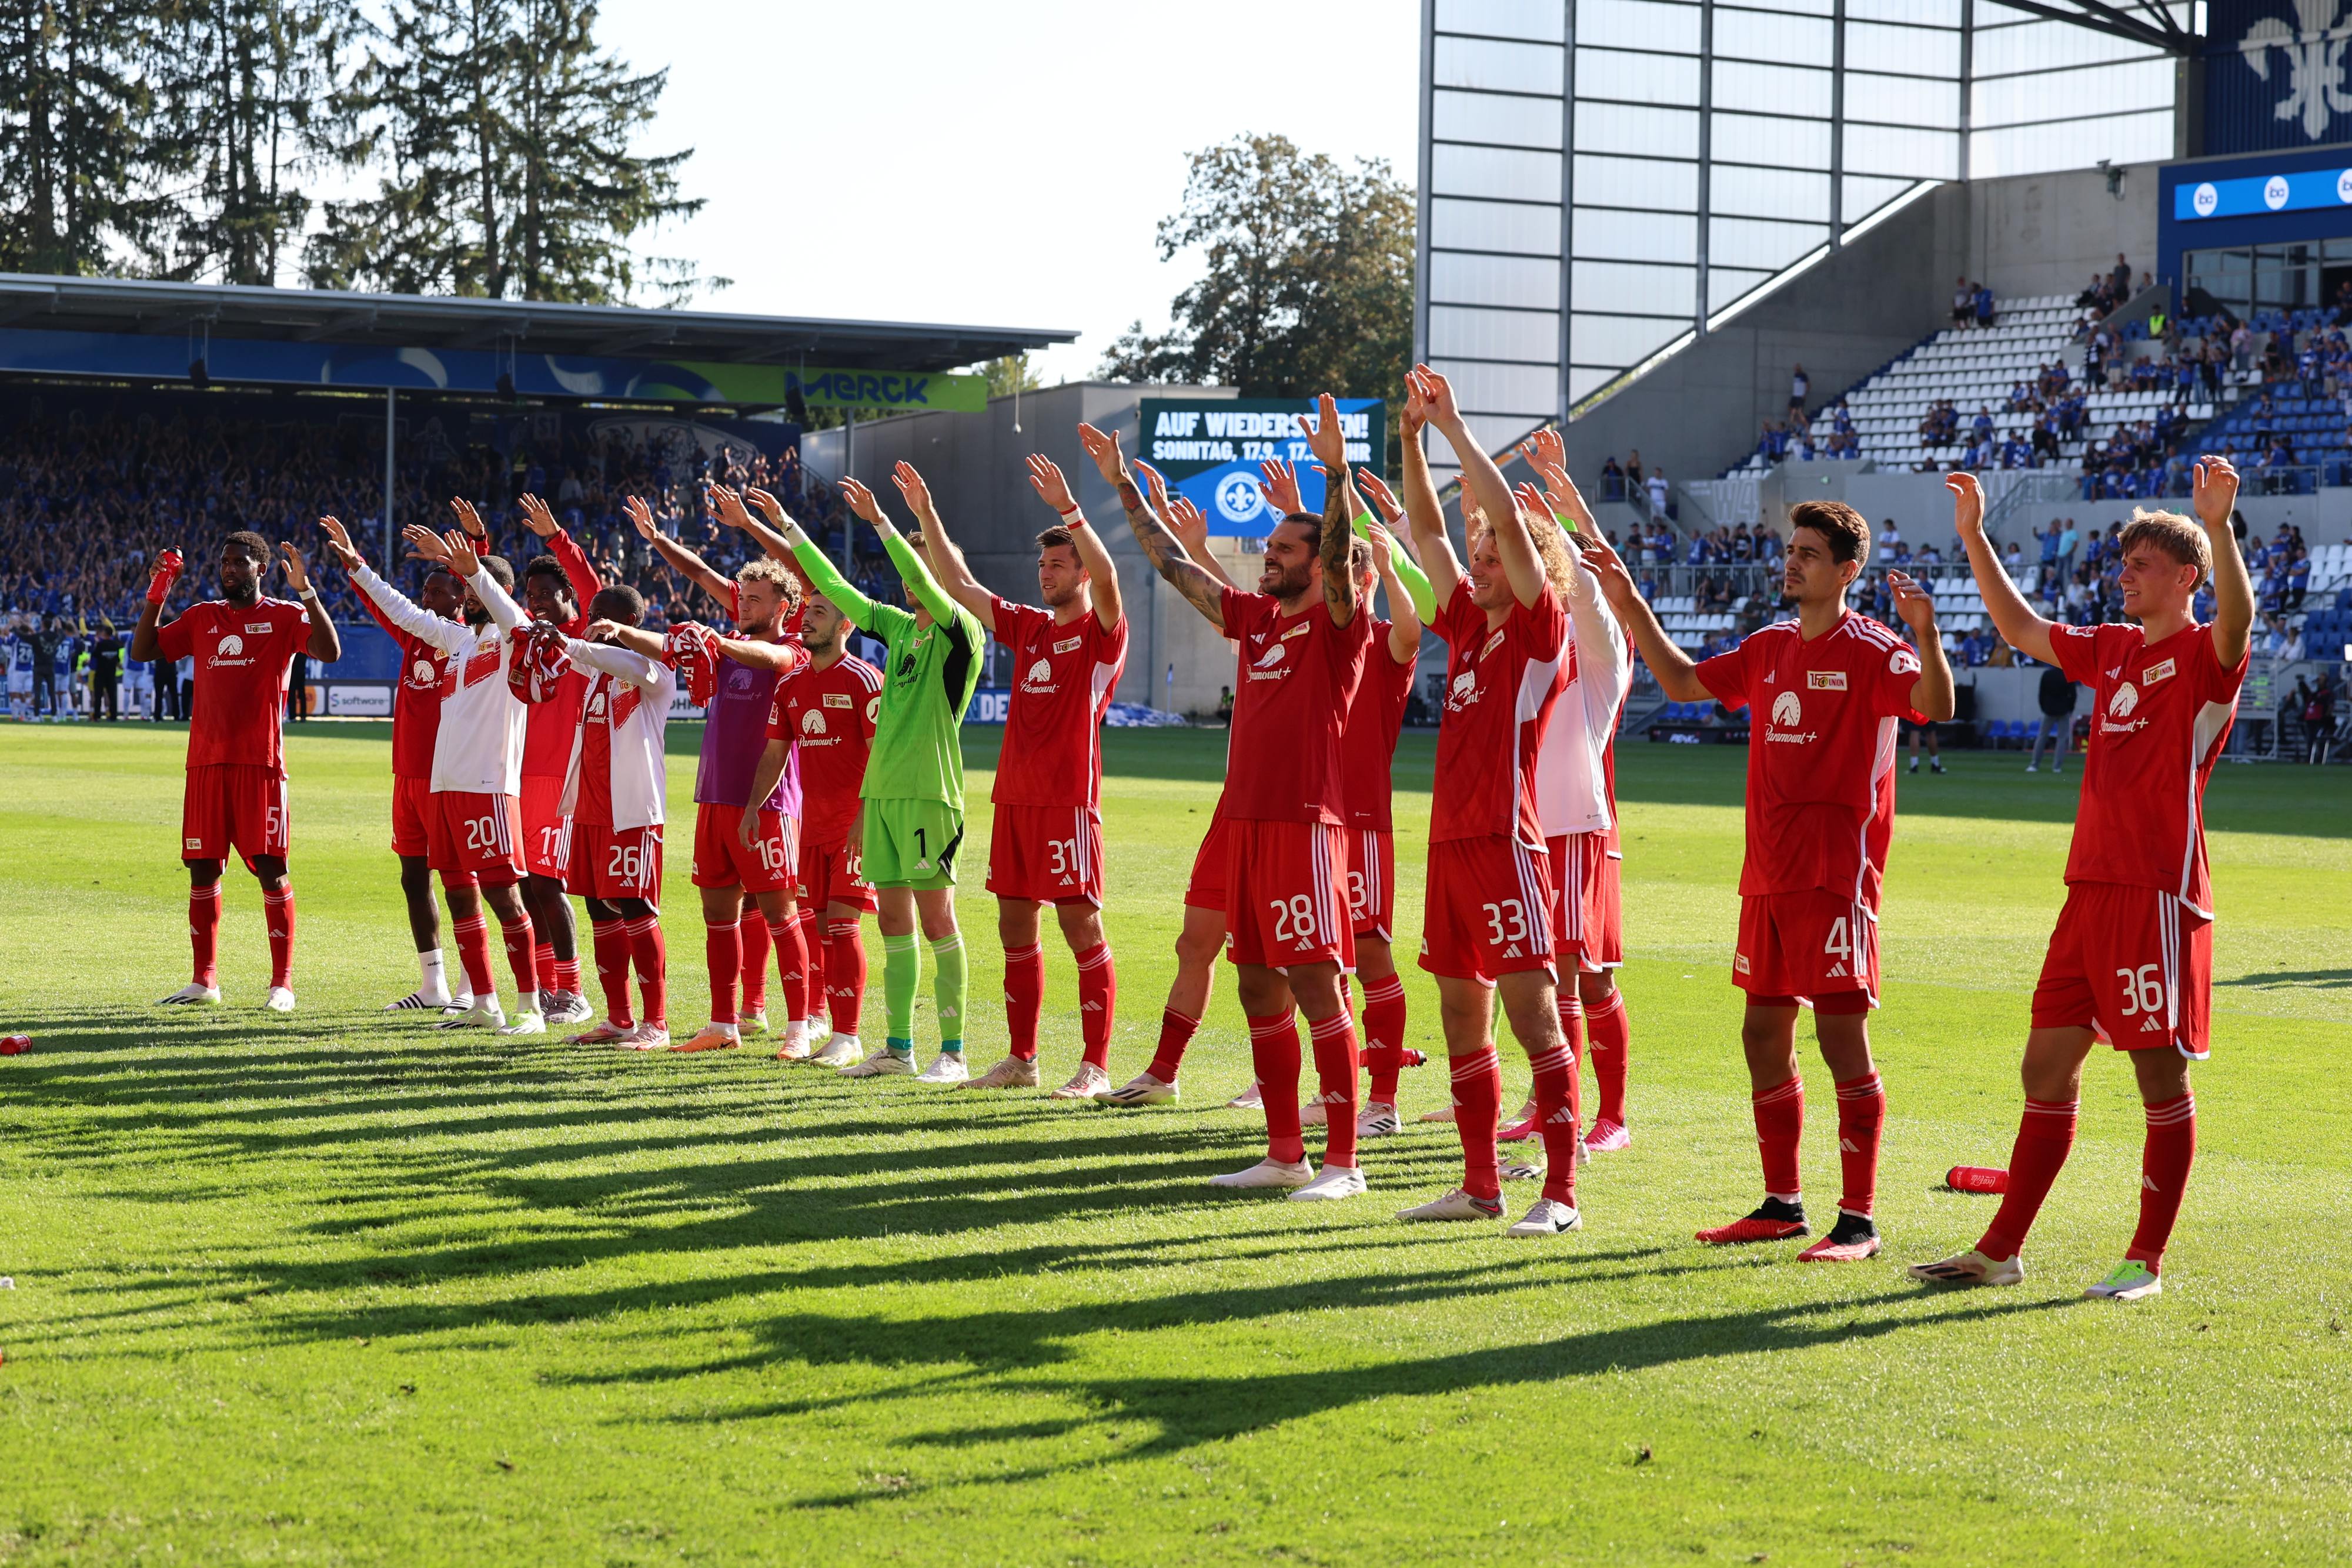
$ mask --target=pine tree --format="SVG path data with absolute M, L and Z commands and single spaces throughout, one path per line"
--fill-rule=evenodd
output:
M 104 271 L 116 246 L 147 245 L 163 210 L 147 178 L 154 162 L 146 67 L 157 57 L 157 40 L 152 16 L 140 7 L 89 0 L 0 0 L 0 270 L 83 275 Z

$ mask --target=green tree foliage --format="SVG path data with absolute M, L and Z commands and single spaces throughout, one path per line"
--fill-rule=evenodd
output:
M 1160 223 L 1156 242 L 1162 260 L 1198 250 L 1207 264 L 1202 277 L 1175 297 L 1169 333 L 1147 335 L 1139 320 L 1112 345 L 1100 368 L 1108 379 L 1234 385 L 1249 396 L 1300 396 L 1326 391 L 1351 396 L 1389 396 L 1412 348 L 1414 197 L 1382 161 L 1359 160 L 1352 171 L 1322 154 L 1307 155 L 1285 137 L 1245 135 L 1194 154 L 1181 209 Z
M 676 173 L 691 151 L 652 157 L 630 152 L 632 133 L 653 118 L 667 72 L 635 73 L 594 45 L 594 0 L 397 0 L 385 22 L 367 24 L 362 59 L 336 104 L 337 153 L 346 164 L 380 171 L 373 195 L 330 205 L 305 259 L 309 278 L 317 286 L 594 303 L 625 301 L 645 287 L 672 299 L 722 280 L 698 279 L 688 262 L 636 256 L 631 240 L 659 223 L 698 211 L 701 203 L 678 197 Z
M 152 96 L 144 69 L 161 52 L 156 23 L 142 8 L 99 0 L 0 0 L 0 270 L 81 275 L 104 271 L 115 254 L 148 247 L 163 214 L 144 174 L 157 156 Z

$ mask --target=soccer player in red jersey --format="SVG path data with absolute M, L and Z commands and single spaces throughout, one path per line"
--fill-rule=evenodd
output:
M 1037 1086 L 1037 1033 L 1045 984 L 1038 905 L 1051 904 L 1077 967 L 1083 1059 L 1073 1077 L 1051 1094 L 1055 1099 L 1087 1099 L 1110 1088 L 1106 1066 L 1116 1007 L 1116 971 L 1100 917 L 1104 885 L 1100 825 L 1100 727 L 1128 654 L 1128 630 L 1116 568 L 1052 461 L 1034 454 L 1028 460 L 1029 482 L 1059 519 L 1038 535 L 1037 582 L 1043 607 L 1013 603 L 981 586 L 942 523 L 926 486 L 911 465 L 899 464 L 894 479 L 920 524 L 928 560 L 943 589 L 979 618 L 1013 655 L 1014 675 L 992 791 L 993 822 L 987 885 L 998 899 L 1010 1055 L 963 1087 L 980 1089 Z
M 194 691 L 184 791 L 183 860 L 190 877 L 191 983 L 161 1000 L 169 1005 L 220 1003 L 216 957 L 223 869 L 233 848 L 262 885 L 271 957 L 271 977 L 264 1006 L 274 1012 L 291 1012 L 296 1005 L 290 979 L 297 912 L 288 873 L 290 825 L 281 731 L 290 666 L 298 653 L 329 664 L 340 657 L 340 638 L 307 577 L 303 557 L 290 543 L 280 543 L 284 572 L 299 603 L 265 598 L 259 590 L 271 563 L 269 543 L 258 533 L 240 529 L 224 540 L 215 561 L 221 594 L 159 624 L 162 609 L 182 568 L 177 550 L 160 559 L 131 639 L 130 657 L 141 661 L 193 659 Z
M 361 603 L 400 649 L 403 674 L 394 689 L 392 747 L 392 846 L 401 867 L 401 882 L 420 967 L 419 988 L 383 1008 L 387 1011 L 418 1009 L 459 1009 L 470 1005 L 470 993 L 450 991 L 441 944 L 439 915 L 427 854 L 426 820 L 431 808 L 431 764 L 445 687 L 454 665 L 439 650 L 405 632 L 383 615 L 372 600 L 361 595 Z M 425 612 L 455 623 L 464 585 L 444 568 L 430 568 L 418 591 L 417 603 Z
M 861 875 L 862 784 L 879 710 L 883 677 L 877 666 L 846 653 L 847 620 L 830 601 L 812 593 L 802 601 L 800 637 L 812 660 L 807 667 L 777 682 L 767 721 L 767 740 L 746 800 L 763 800 L 791 765 L 799 770 L 803 804 L 797 894 L 803 908 L 823 911 L 825 936 L 822 967 L 830 1013 L 830 1036 L 807 1060 L 813 1065 L 838 1069 L 856 1065 L 865 1059 L 858 1030 L 867 972 L 860 920 L 879 908 L 877 892 Z M 749 844 L 762 829 L 758 811 L 745 808 L 739 841 Z
M 1236 967 L 1270 1135 L 1267 1158 L 1249 1169 L 1212 1179 L 1223 1187 L 1288 1187 L 1296 1199 L 1342 1198 L 1366 1190 L 1355 1153 L 1357 1044 L 1341 975 L 1354 964 L 1352 928 L 1343 900 L 1348 854 L 1341 733 L 1371 640 L 1349 564 L 1354 497 L 1335 402 L 1324 394 L 1313 426 L 1299 421 L 1328 479 L 1325 516 L 1295 513 L 1278 522 L 1267 540 L 1258 593 L 1223 587 L 1188 554 L 1139 490 L 1112 436 L 1081 424 L 1080 438 L 1113 484 L 1135 536 L 1157 570 L 1240 649 L 1224 799 L 1226 948 Z M 1324 1168 L 1318 1176 L 1307 1162 L 1297 1103 L 1301 1054 L 1293 1011 L 1307 1015 L 1328 1119 Z
M 1611 689 L 1610 683 L 1578 689 L 1588 722 L 1580 730 L 1561 725 L 1548 734 L 1545 759 L 1580 763 L 1574 777 L 1585 778 L 1576 753 L 1559 753 L 1560 745 L 1586 746 L 1590 736 L 1600 735 L 1598 812 L 1607 822 L 1599 843 L 1586 845 L 1580 858 L 1584 883 L 1574 968 L 1583 1051 L 1593 1065 L 1600 1103 L 1582 1141 L 1587 1155 L 1624 1149 L 1631 1142 L 1624 1108 L 1631 1022 L 1613 973 L 1622 963 L 1622 839 L 1614 785 L 1614 737 L 1631 685 L 1630 649 L 1612 618 L 1608 635 L 1613 653 L 1615 706 L 1603 715 L 1591 703 Z M 1562 526 L 1588 535 L 1600 531 L 1566 470 L 1564 442 L 1557 429 L 1547 427 L 1520 447 L 1521 455 L 1544 481 L 1546 501 Z M 1555 813 L 1581 801 L 1589 821 L 1592 803 L 1581 783 L 1571 797 L 1547 789 L 1554 774 L 1539 760 L 1538 787 L 1548 835 L 1571 819 Z M 1571 685 L 1584 679 L 1584 646 L 1601 646 L 1599 631 L 1589 637 L 1580 618 L 1574 625 L 1578 651 L 1571 661 Z M 1547 838 L 1556 873 L 1567 860 L 1564 838 Z M 1580 1069 L 1570 1098 L 1581 1124 Z
M 519 887 L 523 873 L 517 800 L 527 712 L 515 685 L 535 679 L 525 612 L 511 596 L 512 569 L 502 558 L 478 556 L 471 533 L 460 529 L 438 537 L 418 525 L 402 530 L 415 558 L 442 564 L 467 584 L 458 623 L 442 620 L 413 603 L 369 568 L 337 518 L 321 517 L 321 526 L 356 589 L 396 625 L 453 660 L 435 741 L 427 841 L 427 863 L 441 875 L 473 1001 L 465 1012 L 440 1024 L 441 1029 L 491 1028 L 507 1034 L 544 1033 L 532 926 Z M 487 903 L 497 916 L 519 993 L 517 1016 L 509 1025 L 499 998 L 481 906 Z M 454 501 L 461 517 L 467 505 Z
M 1492 461 L 1469 434 L 1447 382 L 1424 365 L 1414 367 L 1403 412 L 1405 505 L 1441 610 L 1434 628 L 1450 650 L 1434 776 L 1421 967 L 1436 976 L 1465 1165 L 1463 1184 L 1437 1199 L 1400 1212 L 1406 1220 L 1491 1220 L 1503 1213 L 1496 1140 L 1500 1080 L 1491 1033 L 1496 1000 L 1529 1058 L 1547 1163 L 1542 1193 L 1508 1234 L 1533 1238 L 1580 1228 L 1575 1191 L 1577 1124 L 1567 1100 L 1574 1065 L 1561 1033 L 1553 928 L 1556 907 L 1535 788 L 1538 756 L 1567 674 L 1570 622 L 1562 593 L 1575 567 L 1555 530 L 1532 528 Z M 1423 424 L 1433 425 L 1455 450 L 1479 515 L 1469 527 L 1467 571 L 1454 554 L 1420 444 Z
M 2248 661 L 2256 598 L 2231 526 L 2240 476 L 2226 459 L 2208 455 L 2192 470 L 2194 517 L 2140 510 L 2124 528 L 2118 585 L 2124 612 L 2139 624 L 2058 625 L 2036 616 L 2011 582 L 1983 529 L 1983 494 L 1973 476 L 1953 475 L 1957 526 L 1987 608 L 2005 642 L 2095 691 L 2095 716 L 2065 877 L 2067 893 L 2034 994 L 2021 1073 L 2025 1104 L 2001 1207 L 1973 1250 L 1910 1270 L 1916 1278 L 1954 1283 L 2013 1284 L 2023 1279 L 2021 1248 L 2073 1145 L 2083 1070 L 2097 1039 L 2130 1053 L 2146 1116 L 2138 1225 L 2122 1262 L 2084 1293 L 2129 1302 L 2160 1292 L 2162 1258 L 2178 1218 L 2196 1147 L 2189 1063 L 2209 1056 L 2212 898 L 2201 810 L 2201 797 L 2231 729 Z M 2196 622 L 2194 598 L 2209 580 L 2214 593 L 2214 621 Z
M 1735 650 L 1696 664 L 1668 639 L 1620 560 L 1600 539 L 1582 541 L 1614 608 L 1669 698 L 1752 709 L 1746 790 L 1746 846 L 1733 982 L 1748 994 L 1742 1032 L 1767 1197 L 1748 1217 L 1696 1235 L 1710 1245 L 1769 1240 L 1808 1235 L 1798 1172 L 1804 1105 L 1793 1031 L 1800 1008 L 1811 1006 L 1821 1051 L 1836 1082 L 1843 1187 L 1836 1223 L 1826 1237 L 1800 1254 L 1806 1260 L 1851 1261 L 1874 1256 L 1881 1242 L 1873 1217 L 1885 1095 L 1869 1051 L 1866 1019 L 1879 991 L 1878 907 L 1894 815 L 1897 718 L 1946 720 L 1953 713 L 1953 681 L 1936 629 L 1932 598 L 1904 572 L 1886 574 L 1898 614 L 1916 639 L 1916 653 L 1892 629 L 1848 609 L 1844 599 L 1866 563 L 1870 532 L 1861 515 L 1842 503 L 1806 501 L 1792 507 L 1783 585 L 1799 615 L 1753 632 Z

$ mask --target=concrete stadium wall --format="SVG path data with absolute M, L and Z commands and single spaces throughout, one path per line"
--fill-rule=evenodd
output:
M 2088 284 L 2093 274 L 2107 274 L 2119 253 L 2127 257 L 2135 275 L 2158 272 L 2158 184 L 2156 163 L 2126 165 L 2119 199 L 2107 193 L 2106 176 L 2096 169 L 1974 182 L 1965 188 L 1970 211 L 1967 276 L 1989 283 L 1999 296 L 2075 295 Z

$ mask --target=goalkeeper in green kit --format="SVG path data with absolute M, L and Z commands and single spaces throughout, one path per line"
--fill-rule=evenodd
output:
M 799 526 L 785 519 L 786 536 L 814 591 L 887 647 L 879 709 L 861 792 L 863 873 L 878 894 L 887 1027 L 887 1051 L 841 1071 L 847 1077 L 915 1074 L 912 1014 L 922 966 L 917 926 L 933 952 L 940 1053 L 919 1081 L 934 1083 L 960 1083 L 969 1077 L 961 1046 L 967 988 L 965 954 L 954 911 L 955 866 L 964 836 L 964 780 L 959 728 L 978 684 L 986 633 L 978 620 L 943 591 L 924 564 L 919 533 L 912 542 L 898 534 L 870 491 L 845 476 L 838 487 L 856 515 L 874 528 L 906 588 L 908 609 L 876 602 L 852 586 Z

